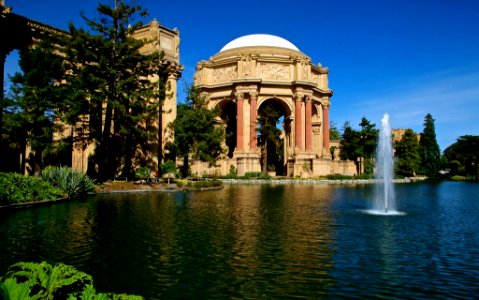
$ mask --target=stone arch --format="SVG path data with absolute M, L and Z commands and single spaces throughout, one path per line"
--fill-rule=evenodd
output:
M 291 116 L 293 111 L 293 104 L 290 98 L 274 96 L 264 96 L 259 99 L 258 104 L 257 103 L 258 109 L 265 101 L 274 100 L 280 102 L 284 107 L 289 116 Z
M 291 124 L 292 120 L 292 112 L 290 103 L 285 98 L 275 97 L 266 97 L 258 104 L 258 144 L 261 150 L 261 167 L 262 171 L 275 171 L 277 175 L 285 175 L 286 171 L 288 154 L 291 150 L 292 142 L 292 128 Z M 278 130 L 277 137 L 274 137 L 270 142 L 265 144 L 265 137 L 262 136 L 261 128 L 261 124 L 265 117 L 264 113 L 267 108 L 272 108 L 277 115 L 276 125 L 274 124 Z

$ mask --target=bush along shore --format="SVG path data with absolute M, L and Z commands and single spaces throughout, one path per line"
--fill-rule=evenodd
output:
M 0 207 L 22 207 L 37 204 L 42 204 L 81 197 L 94 190 L 95 185 L 91 179 L 83 173 L 77 172 L 67 167 L 47 167 L 39 177 L 27 176 L 15 173 L 0 173 Z

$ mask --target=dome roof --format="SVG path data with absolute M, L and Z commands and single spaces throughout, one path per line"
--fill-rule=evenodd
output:
M 247 47 L 264 46 L 285 48 L 297 51 L 300 51 L 296 46 L 287 40 L 277 36 L 266 34 L 252 34 L 237 38 L 225 45 L 219 52 L 236 48 Z

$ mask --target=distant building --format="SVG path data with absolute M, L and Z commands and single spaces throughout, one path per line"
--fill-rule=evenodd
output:
M 392 129 L 393 143 L 395 143 L 401 141 L 407 129 L 399 128 L 397 129 Z M 419 143 L 421 136 L 421 134 L 416 134 L 416 136 Z

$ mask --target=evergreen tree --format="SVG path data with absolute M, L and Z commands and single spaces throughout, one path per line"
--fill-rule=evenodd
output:
M 378 134 L 378 130 L 375 128 L 375 124 L 373 124 L 368 120 L 364 116 L 359 124 L 361 128 L 360 135 L 360 155 L 364 160 L 364 174 L 373 174 L 373 158 L 374 158 L 377 145 Z
M 436 140 L 435 126 L 433 117 L 429 113 L 425 116 L 424 127 L 420 140 L 420 146 L 419 148 L 420 152 L 421 164 L 420 173 L 427 176 L 432 179 L 437 179 L 438 177 L 440 166 L 440 150 Z
M 133 173 L 133 155 L 140 149 L 145 150 L 147 140 L 150 140 L 159 133 L 152 129 L 152 125 L 157 119 L 165 94 L 168 66 L 160 63 L 163 54 L 157 52 L 150 54 L 140 53 L 140 48 L 153 41 L 133 39 L 133 32 L 143 25 L 141 18 L 148 14 L 139 6 L 130 5 L 120 0 L 115 0 L 113 7 L 100 3 L 97 10 L 100 15 L 100 20 L 84 18 L 91 32 L 70 25 L 71 42 L 67 50 L 71 77 L 68 79 L 71 113 L 66 115 L 66 119 L 70 122 L 78 121 L 79 116 L 88 115 L 88 135 L 83 138 L 96 142 L 96 151 L 89 165 L 89 173 L 94 175 L 102 181 L 114 177 L 122 166 L 122 176 L 130 177 Z M 98 168 L 98 174 L 92 174 L 95 164 Z M 159 82 L 153 82 L 150 78 L 159 78 Z
M 466 135 L 458 138 L 456 142 L 448 147 L 444 151 L 444 156 L 447 160 L 448 166 L 451 172 L 451 175 L 463 175 L 470 179 L 479 180 L 479 136 Z
M 341 144 L 340 158 L 343 160 L 350 160 L 354 162 L 356 166 L 356 170 L 357 174 L 361 174 L 361 167 L 359 159 L 361 157 L 362 153 L 360 146 L 360 133 L 352 128 L 351 124 L 347 120 L 343 126 L 343 132 L 341 136 L 340 146 Z
M 341 136 L 341 134 L 335 122 L 330 122 L 330 131 L 329 129 L 330 140 L 334 141 L 335 140 L 340 140 Z
M 278 107 L 272 102 L 268 102 L 261 106 L 258 118 L 258 122 L 259 126 L 258 130 L 260 138 L 259 144 L 262 148 L 262 167 L 263 173 L 267 174 L 268 168 L 272 171 L 282 166 L 282 142 L 280 138 L 281 130 L 277 128 L 277 124 L 279 121 L 280 115 Z
M 207 106 L 207 100 L 201 95 L 199 90 L 192 85 L 188 90 L 186 102 L 178 106 L 177 115 L 176 119 L 170 125 L 174 131 L 175 141 L 168 143 L 167 148 L 178 156 L 183 157 L 182 177 L 188 176 L 189 168 L 189 157 L 214 165 L 221 154 L 225 152 L 222 146 L 224 138 L 224 131 L 219 120 L 220 112 L 218 108 L 210 109 Z
M 416 133 L 411 129 L 407 129 L 404 134 L 401 140 L 395 143 L 396 170 L 396 174 L 406 176 L 415 176 L 417 171 L 420 164 L 419 145 Z
M 58 55 L 58 49 L 55 49 L 55 43 L 52 37 L 45 36 L 43 40 L 36 47 L 20 50 L 19 65 L 22 71 L 16 73 L 11 77 L 12 87 L 12 101 L 6 109 L 10 114 L 7 122 L 10 134 L 10 141 L 17 145 L 23 154 L 27 145 L 31 151 L 28 161 L 30 166 L 29 173 L 39 175 L 45 162 L 45 157 L 52 148 L 53 132 L 62 128 L 54 127 L 55 109 L 61 107 L 62 96 L 59 84 L 63 77 L 62 57 Z

